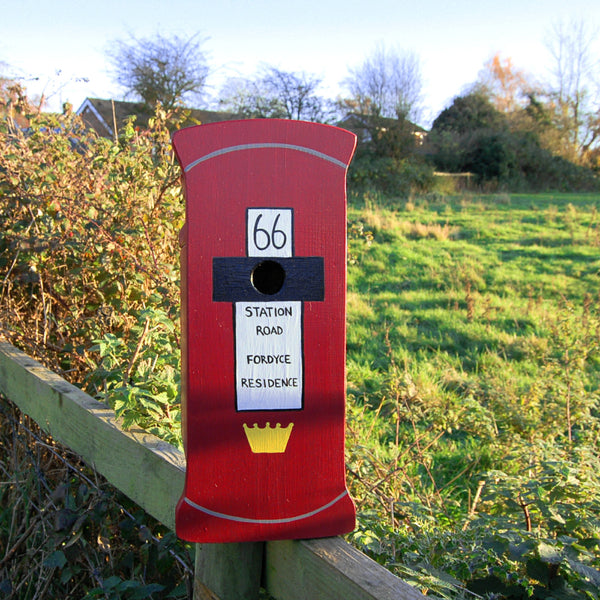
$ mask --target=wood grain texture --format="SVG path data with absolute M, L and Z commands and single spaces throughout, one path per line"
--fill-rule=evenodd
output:
M 254 600 L 258 598 L 261 581 L 263 557 L 265 544 L 261 542 L 248 542 L 246 543 L 212 544 L 198 544 L 197 548 L 195 569 L 196 577 L 194 588 L 194 600 L 212 600 L 216 598 L 220 600 Z
M 423 596 L 420 591 L 406 583 L 338 537 L 313 540 L 287 541 L 277 541 L 267 542 L 265 561 L 265 578 L 264 585 L 273 596 L 279 600 L 331 599 L 358 600 L 422 600 Z

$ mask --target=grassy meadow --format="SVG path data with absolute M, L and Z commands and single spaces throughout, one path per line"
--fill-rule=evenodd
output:
M 348 476 L 360 513 L 360 529 L 351 537 L 361 548 L 422 589 L 446 597 L 527 598 L 598 598 L 600 579 L 600 462 L 598 458 L 600 358 L 600 196 L 567 194 L 426 196 L 401 201 L 370 194 L 349 198 L 348 337 Z

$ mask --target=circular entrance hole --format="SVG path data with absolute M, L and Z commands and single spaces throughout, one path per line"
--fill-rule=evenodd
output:
M 267 260 L 256 265 L 251 274 L 251 282 L 255 289 L 261 293 L 267 295 L 273 295 L 280 291 L 284 283 L 286 274 L 284 269 L 277 261 Z

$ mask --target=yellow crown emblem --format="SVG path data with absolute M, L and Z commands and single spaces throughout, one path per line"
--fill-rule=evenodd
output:
M 259 428 L 256 422 L 252 428 L 244 423 L 243 425 L 245 433 L 253 453 L 284 453 L 293 427 L 293 422 L 283 429 L 278 422 L 275 428 L 271 428 L 269 421 L 264 428 Z

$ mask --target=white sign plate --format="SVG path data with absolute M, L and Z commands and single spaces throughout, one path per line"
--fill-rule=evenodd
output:
M 302 302 L 297 301 L 289 302 L 239 302 L 235 304 L 236 348 L 236 387 L 237 411 L 269 410 L 285 410 L 302 409 L 303 360 L 302 353 Z
M 247 208 L 247 255 L 254 257 L 291 257 L 293 253 L 293 209 L 287 208 Z

